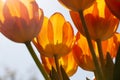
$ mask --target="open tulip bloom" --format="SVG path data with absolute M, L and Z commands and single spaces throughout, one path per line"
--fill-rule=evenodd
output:
M 13 41 L 19 43 L 24 43 L 28 49 L 30 54 L 31 55 L 39 70 L 43 76 L 45 80 L 70 80 L 70 76 L 74 75 L 78 69 L 78 67 L 82 68 L 84 70 L 89 71 L 94 73 L 94 80 L 120 80 L 120 46 L 119 48 L 120 42 L 120 35 L 117 31 L 119 23 L 120 15 L 120 1 L 118 0 L 58 0 L 58 2 L 68 9 L 71 18 L 74 24 L 74 25 L 71 25 L 71 23 L 65 19 L 64 15 L 62 15 L 62 12 L 56 12 L 52 14 L 49 18 L 45 16 L 43 10 L 40 8 L 35 0 L 0 0 L 0 31 L 4 36 Z M 39 56 L 36 56 L 35 50 L 31 47 L 34 46 L 38 50 Z M 74 34 L 73 26 L 77 27 L 78 33 Z M 30 45 L 32 41 L 33 45 Z M 90 80 L 87 77 L 86 80 Z M 41 60 L 38 59 L 40 58 Z

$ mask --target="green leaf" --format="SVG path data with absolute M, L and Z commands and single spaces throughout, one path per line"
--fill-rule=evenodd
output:
M 113 76 L 113 80 L 120 80 L 120 47 L 119 47 L 116 58 L 115 63 L 114 72 Z
M 60 66 L 62 75 L 63 76 L 63 80 L 70 80 L 68 76 L 62 66 Z
M 54 68 L 53 66 L 52 69 L 50 72 L 50 74 L 51 80 L 59 80 L 58 74 Z
M 106 62 L 105 67 L 104 73 L 105 71 L 105 76 L 106 80 L 113 80 L 113 74 L 114 64 L 112 59 L 109 53 L 107 53 L 106 60 L 107 58 Z

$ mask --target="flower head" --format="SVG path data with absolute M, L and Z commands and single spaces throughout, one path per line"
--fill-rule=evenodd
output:
M 40 10 L 36 2 L 35 1 L 35 0 L 9 0 L 3 1 L 5 0 L 0 0 L 0 5 L 1 3 L 0 8 L 0 29 L 1 33 L 5 35 L 8 38 L 13 41 L 22 43 L 27 41 L 31 41 L 34 37 L 38 35 L 39 31 L 40 31 L 43 20 L 43 13 L 41 9 Z
M 53 57 L 54 55 L 58 56 L 62 56 L 69 53 L 71 51 L 74 35 L 74 33 L 72 27 L 69 22 L 65 21 L 64 17 L 63 15 L 59 13 L 56 13 L 52 15 L 49 19 L 46 17 L 45 16 L 44 20 L 41 31 L 40 30 L 38 37 L 37 35 L 36 40 L 32 41 L 34 42 L 36 46 L 40 46 L 36 48 L 38 48 L 38 49 L 40 52 L 42 54 L 49 57 Z
M 90 35 L 92 39 L 97 40 L 97 39 L 102 40 L 108 39 L 110 37 L 116 32 L 116 30 L 118 27 L 119 20 L 113 15 L 112 14 L 109 10 L 105 4 L 104 0 L 96 0 L 96 1 L 91 7 L 87 9 L 83 12 L 85 19 L 88 30 Z M 70 14 L 75 25 L 80 32 L 84 35 L 85 34 L 84 32 L 84 28 L 83 30 L 82 24 L 80 19 L 79 14 L 78 12 L 70 11 Z
M 58 0 L 59 2 L 68 8 L 75 11 L 83 10 L 91 6 L 95 0 Z
M 59 63 L 63 68 L 67 74 L 68 76 L 72 76 L 77 70 L 78 66 L 74 59 L 72 51 L 70 53 L 64 56 L 59 59 Z M 41 55 L 41 57 L 43 65 L 48 73 L 50 74 L 50 72 L 52 69 L 53 66 L 56 70 L 56 68 L 54 58 L 52 58 L 46 57 Z
M 107 5 L 110 10 L 116 17 L 120 19 L 120 1 L 118 0 L 105 0 Z
M 86 39 L 83 35 L 78 32 L 76 36 L 76 42 L 74 46 L 73 45 L 73 49 L 74 57 L 79 66 L 84 69 L 87 70 L 91 71 L 95 70 L 95 68 L 91 53 Z M 119 45 L 119 37 L 117 36 L 120 36 L 119 34 L 115 34 L 115 35 L 108 39 L 109 40 L 102 41 L 102 47 L 104 59 L 106 62 L 106 57 L 108 51 L 113 59 L 115 56 L 116 56 Z M 99 56 L 97 44 L 96 42 L 92 40 L 93 45 L 94 49 L 95 52 L 98 59 L 99 61 Z

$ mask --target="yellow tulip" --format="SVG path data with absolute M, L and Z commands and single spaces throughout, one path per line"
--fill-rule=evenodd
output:
M 38 37 L 37 35 L 36 40 L 32 41 L 35 43 L 39 43 L 37 45 L 35 44 L 36 46 L 40 46 L 38 47 L 37 47 L 40 53 L 46 56 L 51 57 L 56 56 L 54 55 L 58 56 L 62 56 L 68 54 L 71 50 L 73 42 L 74 34 L 73 29 L 69 22 L 65 21 L 64 17 L 63 15 L 59 13 L 56 13 L 52 15 L 49 19 L 46 17 L 45 16 L 44 20 L 41 31 L 40 30 Z

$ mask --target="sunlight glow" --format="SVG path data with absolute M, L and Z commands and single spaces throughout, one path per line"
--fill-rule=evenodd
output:
M 1 0 L 4 2 L 6 2 L 6 0 Z

